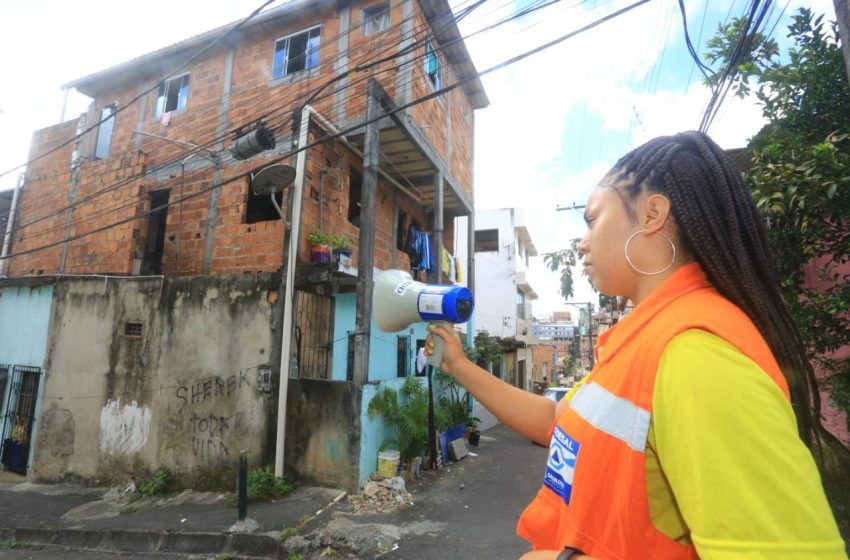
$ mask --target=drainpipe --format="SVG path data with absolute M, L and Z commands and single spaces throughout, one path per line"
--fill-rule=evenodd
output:
M 14 191 L 7 222 L 6 233 L 5 233 L 0 261 L 0 277 L 5 276 L 5 272 L 7 259 L 5 258 L 8 253 L 11 242 L 16 212 L 16 208 L 19 196 L 19 194 L 23 184 L 25 175 L 22 173 L 20 175 Z
M 301 111 L 301 121 L 299 129 L 298 152 L 296 162 L 296 177 L 293 184 L 291 221 L 285 283 L 283 322 L 281 336 L 281 345 L 276 443 L 275 450 L 275 476 L 283 476 L 288 382 L 290 371 L 294 294 L 295 274 L 300 236 L 300 226 L 306 171 L 306 152 L 303 148 L 308 144 L 309 125 L 311 113 L 315 113 L 313 108 L 307 104 Z

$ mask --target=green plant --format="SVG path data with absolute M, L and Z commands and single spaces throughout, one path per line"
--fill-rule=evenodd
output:
M 353 246 L 353 241 L 350 237 L 343 235 L 337 236 L 331 236 L 330 243 L 334 249 L 346 250 L 350 250 Z
M 170 471 L 164 468 L 161 468 L 156 471 L 151 479 L 141 482 L 138 486 L 139 494 L 143 497 L 161 496 L 167 494 L 170 490 L 172 479 Z
M 216 556 L 216 560 L 235 560 L 237 559 L 237 555 L 233 552 L 225 552 Z
M 291 553 L 287 556 L 288 560 L 304 560 L 304 556 L 302 554 L 298 553 Z
M 441 370 L 437 370 L 434 379 L 438 388 L 438 394 L 437 409 L 435 413 L 437 427 L 442 429 L 461 424 L 471 428 L 475 427 L 480 419 L 473 417 L 472 403 L 466 392 L 455 379 Z
M 495 338 L 490 336 L 489 332 L 485 328 L 476 332 L 473 341 L 473 346 L 466 346 L 464 349 L 468 358 L 483 368 L 491 367 L 492 364 L 497 363 L 501 360 L 502 350 Z
M 393 435 L 382 443 L 382 448 L 394 444 L 399 450 L 402 461 L 407 462 L 423 453 L 427 443 L 428 409 L 428 391 L 416 378 L 408 377 L 398 392 L 390 387 L 386 387 L 371 398 L 367 411 L 369 418 L 381 417 L 390 427 Z
M 332 245 L 333 236 L 324 233 L 320 230 L 314 230 L 307 236 L 307 240 L 309 244 L 314 245 Z
M 43 545 L 38 545 L 22 541 L 12 539 L 8 539 L 10 540 L 0 541 L 0 549 L 16 549 L 37 550 L 41 550 L 43 547 Z
M 275 476 L 272 466 L 264 466 L 259 468 L 249 471 L 247 484 L 248 503 L 254 503 L 275 500 L 283 497 L 291 493 L 295 490 L 296 486 L 295 482 L 288 476 L 279 477 Z M 228 503 L 235 506 L 238 501 L 238 495 L 232 493 L 228 498 Z

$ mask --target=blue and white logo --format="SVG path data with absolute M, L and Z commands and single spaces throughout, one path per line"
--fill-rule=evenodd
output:
M 549 456 L 543 483 L 563 499 L 566 504 L 570 502 L 574 473 L 580 444 L 570 437 L 561 427 L 556 425 L 550 444 Z

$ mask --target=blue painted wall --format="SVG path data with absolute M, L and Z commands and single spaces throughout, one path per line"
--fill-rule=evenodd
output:
M 44 367 L 53 290 L 51 286 L 25 286 L 9 287 L 0 289 L 0 363 L 6 364 Z
M 427 334 L 425 322 L 416 323 L 409 328 L 395 333 L 384 333 L 371 321 L 370 363 L 369 382 L 397 378 L 397 335 L 402 334 L 410 335 L 409 370 L 412 374 L 415 370 L 415 361 L 416 339 L 424 340 Z M 348 333 L 355 331 L 356 307 L 356 294 L 337 294 L 335 298 L 335 308 L 331 379 L 344 381 L 346 377 L 348 348 Z
M 43 368 L 46 356 L 47 342 L 53 291 L 53 285 L 45 286 L 21 286 L 0 288 L 0 364 L 33 366 Z M 28 468 L 33 464 L 43 394 L 44 374 L 41 375 L 35 409 L 35 418 L 31 433 Z M 5 394 L 0 396 L 3 403 L 8 402 L 8 394 L 12 387 L 7 383 Z M 6 432 L 10 427 L 0 422 L 0 431 Z M 7 434 L 3 433 L 0 439 L 5 438 Z

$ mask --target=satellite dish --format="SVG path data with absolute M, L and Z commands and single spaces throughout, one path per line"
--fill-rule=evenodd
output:
M 296 174 L 295 169 L 291 166 L 283 164 L 273 164 L 262 169 L 251 177 L 250 186 L 253 193 L 258 196 L 271 194 L 281 191 L 290 185 L 294 181 Z

